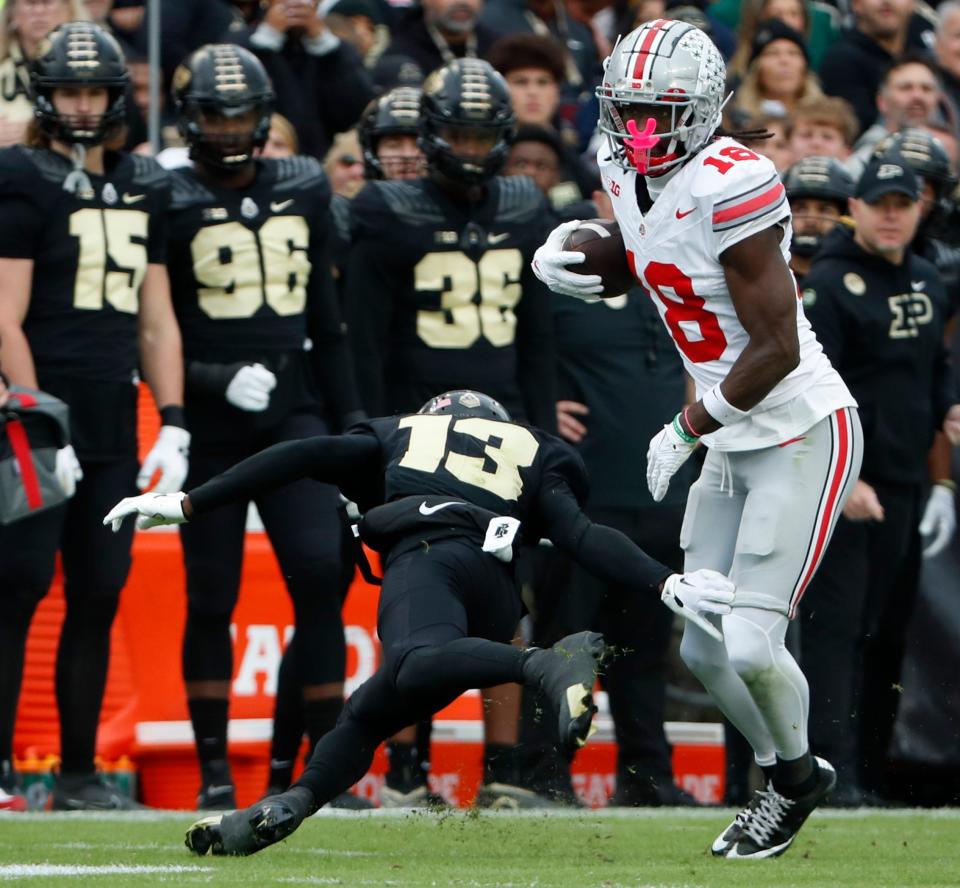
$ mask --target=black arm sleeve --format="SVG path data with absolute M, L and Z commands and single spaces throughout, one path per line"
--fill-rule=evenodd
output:
M 540 492 L 538 513 L 548 537 L 558 549 L 599 578 L 609 583 L 635 587 L 639 586 L 656 592 L 661 582 L 675 572 L 649 556 L 624 534 L 605 525 L 593 523 L 581 509 L 573 492 L 565 480 L 557 479 L 544 485 Z
M 336 485 L 344 484 L 357 477 L 373 475 L 379 471 L 380 444 L 373 436 L 356 434 L 345 436 L 321 436 L 277 444 L 250 457 L 188 492 L 193 512 L 199 514 L 237 500 L 253 498 L 264 492 L 306 477 Z

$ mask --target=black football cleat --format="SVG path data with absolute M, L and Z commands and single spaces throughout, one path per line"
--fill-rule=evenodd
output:
M 805 796 L 795 799 L 787 798 L 770 786 L 764 791 L 757 791 L 756 802 L 741 830 L 741 834 L 724 855 L 725 859 L 760 859 L 776 857 L 782 854 L 789 848 L 803 824 L 816 807 L 822 803 L 836 784 L 836 773 L 832 766 L 823 759 L 814 757 L 818 770 L 817 786 Z
M 530 651 L 523 664 L 523 673 L 527 682 L 541 689 L 559 710 L 559 738 L 564 749 L 571 752 L 584 745 L 592 732 L 592 719 L 597 710 L 593 702 L 593 690 L 604 645 L 602 634 L 585 631 L 565 637 L 549 648 Z
M 312 800 L 312 795 L 300 786 L 276 796 L 268 797 L 243 810 L 225 814 L 217 814 L 200 819 L 187 829 L 185 840 L 186 847 L 198 855 L 231 856 L 248 856 L 282 840 L 291 835 L 315 808 L 308 800 Z

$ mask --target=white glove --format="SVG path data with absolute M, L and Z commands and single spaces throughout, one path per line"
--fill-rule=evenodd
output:
M 154 492 L 122 499 L 103 519 L 103 525 L 111 524 L 113 532 L 118 532 L 126 517 L 133 515 L 139 515 L 136 522 L 137 529 L 147 529 L 162 525 L 172 525 L 186 523 L 187 519 L 184 514 L 182 504 L 187 494 L 179 491 L 175 493 L 158 493 Z
M 664 498 L 672 477 L 698 446 L 698 442 L 686 442 L 675 430 L 671 422 L 651 439 L 647 454 L 647 485 L 654 501 L 659 502 Z
M 507 516 L 496 516 L 489 521 L 482 548 L 484 552 L 491 554 L 499 560 L 508 563 L 513 559 L 513 543 L 520 526 L 520 520 Z
M 161 473 L 153 492 L 158 493 L 169 493 L 179 490 L 187 477 L 189 448 L 191 436 L 187 430 L 176 426 L 162 426 L 152 448 L 144 461 L 137 478 L 137 487 L 142 491 L 148 487 L 155 472 L 159 469 Z
M 919 527 L 921 537 L 928 538 L 922 552 L 924 558 L 929 558 L 937 555 L 950 543 L 956 530 L 957 523 L 953 491 L 942 485 L 933 485 Z
M 660 599 L 673 611 L 696 625 L 716 640 L 722 642 L 723 636 L 719 629 L 701 615 L 706 614 L 723 616 L 731 613 L 735 595 L 735 585 L 724 575 L 716 571 L 708 569 L 702 569 L 684 574 L 673 574 L 665 581 Z
M 600 301 L 599 294 L 604 291 L 601 276 L 580 274 L 567 270 L 566 266 L 581 264 L 585 261 L 585 253 L 577 251 L 563 251 L 563 243 L 569 234 L 580 227 L 580 221 L 574 220 L 560 225 L 551 232 L 544 244 L 537 249 L 532 260 L 532 268 L 536 276 L 553 292 L 575 297 L 589 303 Z
M 82 469 L 73 447 L 69 444 L 56 451 L 55 462 L 55 478 L 68 498 L 73 496 L 76 490 L 76 485 L 83 477 Z
M 227 387 L 225 394 L 227 402 L 241 410 L 249 412 L 262 412 L 269 406 L 270 394 L 277 384 L 276 375 L 260 363 L 242 366 L 233 377 Z

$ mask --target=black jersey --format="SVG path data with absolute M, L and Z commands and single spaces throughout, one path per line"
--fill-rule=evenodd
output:
M 495 515 L 520 519 L 522 537 L 528 544 L 546 536 L 566 553 L 609 582 L 632 586 L 655 586 L 672 571 L 645 555 L 621 533 L 590 522 L 580 508 L 588 492 L 585 469 L 575 450 L 559 438 L 525 425 L 476 417 L 416 414 L 372 420 L 355 426 L 348 435 L 316 438 L 274 445 L 188 492 L 193 511 L 200 514 L 237 499 L 250 498 L 303 476 L 337 485 L 366 512 L 360 527 L 363 540 L 387 555 L 401 546 L 461 535 L 482 544 L 488 519 Z
M 106 152 L 104 176 L 87 173 L 90 186 L 71 194 L 62 187 L 74 164 L 53 150 L 16 147 L 0 150 L 0 256 L 33 260 L 30 304 L 22 326 L 31 350 L 40 387 L 70 405 L 72 443 L 82 460 L 108 460 L 136 453 L 136 370 L 138 363 L 138 317 L 140 290 L 149 264 L 163 264 L 166 258 L 165 213 L 169 195 L 168 174 L 150 158 L 122 153 Z
M 92 189 L 74 194 L 64 190 L 63 182 L 74 166 L 68 158 L 52 150 L 15 147 L 0 150 L 0 256 L 34 260 L 29 308 L 23 326 L 41 382 L 45 374 L 56 373 L 89 380 L 129 382 L 137 364 L 137 318 L 140 288 L 149 264 L 166 262 L 164 221 L 168 195 L 168 174 L 153 160 L 139 155 L 106 153 L 106 175 L 87 174 Z
M 202 440 L 232 437 L 240 427 L 253 431 L 270 426 L 290 410 L 325 401 L 334 413 L 342 416 L 358 406 L 346 349 L 345 337 L 329 269 L 327 250 L 330 225 L 330 187 L 321 166 L 312 158 L 294 157 L 280 160 L 258 160 L 256 181 L 242 189 L 224 188 L 190 168 L 173 171 L 169 226 L 169 265 L 176 314 L 180 325 L 187 368 L 186 407 L 191 428 Z M 226 373 L 218 374 L 219 386 L 206 385 L 212 375 L 192 372 L 198 365 L 227 367 L 258 361 L 279 377 L 268 410 L 260 414 L 244 413 L 224 401 Z
M 857 400 L 865 441 L 862 475 L 866 480 L 899 483 L 922 483 L 926 477 L 926 455 L 948 407 L 955 401 L 943 340 L 946 299 L 943 283 L 935 266 L 908 250 L 901 266 L 862 250 L 846 227 L 840 226 L 827 236 L 803 284 L 804 309 L 825 352 Z
M 545 199 L 527 177 L 494 178 L 486 186 L 483 201 L 475 205 L 457 204 L 431 180 L 370 182 L 352 203 L 352 240 L 346 278 L 347 314 L 364 408 L 371 414 L 413 411 L 441 391 L 460 388 L 482 390 L 498 400 L 513 414 L 550 430 L 555 427 L 552 341 L 548 291 L 529 269 L 533 253 L 543 240 L 549 220 Z

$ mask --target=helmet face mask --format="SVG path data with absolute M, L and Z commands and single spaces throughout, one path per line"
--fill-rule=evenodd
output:
M 122 51 L 115 39 L 101 28 L 89 22 L 70 22 L 56 29 L 42 41 L 30 66 L 30 77 L 34 100 L 34 115 L 43 133 L 53 141 L 71 145 L 91 146 L 101 144 L 114 136 L 124 124 L 126 110 L 125 94 L 129 78 Z M 77 113 L 75 105 L 85 95 L 90 106 L 103 105 L 102 111 Z
M 430 75 L 425 84 L 421 104 L 422 117 L 419 144 L 426 156 L 429 169 L 457 182 L 469 185 L 479 185 L 496 175 L 505 163 L 515 131 L 515 119 L 508 87 L 503 77 L 484 61 L 468 58 L 453 62 Z
M 650 176 L 660 175 L 681 164 L 698 152 L 709 140 L 720 125 L 726 68 L 719 52 L 705 33 L 685 22 L 661 19 L 644 24 L 617 42 L 605 64 L 603 81 L 596 91 L 600 106 L 599 129 L 606 135 L 614 162 L 626 169 Z
M 254 161 L 257 151 L 265 145 L 269 134 L 274 95 L 268 76 L 260 61 L 249 51 L 234 45 L 221 44 L 201 47 L 175 72 L 173 88 L 178 115 L 178 128 L 189 146 L 191 158 L 210 168 L 227 173 L 239 172 L 249 167 Z

